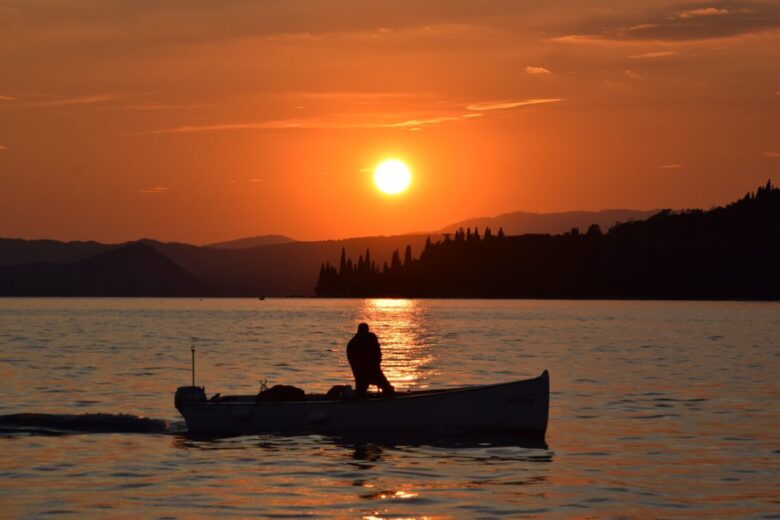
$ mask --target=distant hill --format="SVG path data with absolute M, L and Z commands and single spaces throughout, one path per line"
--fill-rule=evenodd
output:
M 122 244 L 103 244 L 95 242 L 59 242 L 51 240 L 0 239 L 0 295 L 36 294 L 65 295 L 148 295 L 165 296 L 180 295 L 219 296 L 313 296 L 321 262 L 338 263 L 343 248 L 349 257 L 357 258 L 370 249 L 371 258 L 380 270 L 385 262 L 391 263 L 393 252 L 409 245 L 413 255 L 418 256 L 425 246 L 427 234 L 411 234 L 386 237 L 362 237 L 339 240 L 298 242 L 276 235 L 201 246 L 179 243 L 165 243 L 148 239 Z M 641 212 L 574 212 L 571 214 L 590 215 L 579 220 L 558 219 L 558 225 L 566 231 L 579 225 L 584 232 L 590 223 L 605 222 L 594 216 L 605 213 L 607 220 L 638 218 Z M 148 285 L 139 279 L 129 280 L 144 273 L 149 279 Z M 517 230 L 506 223 L 504 230 L 508 236 Z M 252 246 L 252 240 L 278 242 Z M 435 242 L 443 238 L 442 234 L 431 234 L 430 239 Z M 131 269 L 131 260 L 139 263 L 138 270 Z M 549 215 L 535 215 L 543 220 L 553 218 Z M 490 224 L 495 234 L 501 225 Z M 162 279 L 162 273 L 167 273 L 170 283 Z M 160 254 L 153 259 L 148 249 Z M 145 246 L 137 249 L 126 246 Z
M 389 237 L 368 237 L 312 242 L 291 242 L 237 249 L 204 247 L 178 243 L 164 243 L 148 239 L 124 244 L 70 243 L 42 240 L 0 239 L 0 296 L 29 294 L 48 295 L 95 295 L 99 292 L 92 284 L 93 278 L 73 274 L 77 267 L 69 264 L 89 265 L 95 256 L 135 245 L 147 246 L 190 276 L 199 296 L 313 296 L 320 264 L 324 260 L 336 262 L 343 247 L 349 255 L 357 256 L 369 249 L 377 262 L 389 261 L 394 250 L 410 244 L 416 253 L 422 249 L 427 235 L 402 235 Z M 161 283 L 159 290 L 151 293 L 158 296 L 183 295 L 183 290 L 175 290 Z M 83 292 L 79 293 L 69 280 L 86 279 Z M 128 295 L 138 295 L 138 291 L 127 286 Z M 180 274 L 170 273 L 180 280 Z
M 117 246 L 104 244 L 92 241 L 86 242 L 62 242 L 54 240 L 31 240 L 4 238 L 0 238 L 0 267 L 41 262 L 53 262 L 57 263 L 72 262 L 103 252 Z
M 780 190 L 769 183 L 730 205 L 709 210 L 661 211 L 650 218 L 616 225 L 605 233 L 595 224 L 582 231 L 575 229 L 563 234 L 529 234 L 513 236 L 485 231 L 459 230 L 439 241 L 427 243 L 417 259 L 406 251 L 403 262 L 397 251 L 389 267 L 379 268 L 361 258 L 356 261 L 345 257 L 337 263 L 321 265 L 317 291 L 320 296 L 341 297 L 542 298 L 730 299 L 780 300 Z
M 623 209 L 611 209 L 594 212 L 590 211 L 577 211 L 550 213 L 515 212 L 502 214 L 495 217 L 485 217 L 469 219 L 449 225 L 442 229 L 441 233 L 453 233 L 459 229 L 463 229 L 475 227 L 483 230 L 489 226 L 495 233 L 500 227 L 508 235 L 537 234 L 559 234 L 567 232 L 576 227 L 583 231 L 593 224 L 598 224 L 605 232 L 617 223 L 647 219 L 659 210 L 644 211 Z
M 204 293 L 204 288 L 194 277 L 150 246 L 138 242 L 115 248 L 75 262 L 67 263 L 53 263 L 41 262 L 0 268 L 0 294 L 8 296 L 190 296 Z
M 415 252 L 421 251 L 428 235 L 402 235 L 389 237 L 365 237 L 336 240 L 274 244 L 244 249 L 218 249 L 180 244 L 146 242 L 194 276 L 208 288 L 212 296 L 313 296 L 319 267 L 323 259 L 336 263 L 343 247 L 350 255 L 364 254 L 367 248 L 378 262 L 389 261 L 394 250 L 410 244 Z
M 295 242 L 295 240 L 289 237 L 282 235 L 264 235 L 239 239 L 215 243 L 206 245 L 205 247 L 225 249 L 243 249 L 267 245 L 285 243 Z

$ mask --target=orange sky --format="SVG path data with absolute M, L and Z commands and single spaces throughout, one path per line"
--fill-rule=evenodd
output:
M 187 0 L 0 0 L 0 236 L 11 237 L 123 241 L 142 237 L 201 243 L 276 232 L 303 240 L 434 230 L 464 218 L 519 210 L 547 212 L 578 209 L 711 207 L 734 199 L 780 172 L 780 2 L 723 2 L 376 0 L 195 1 Z M 389 155 L 405 160 L 415 173 L 411 189 L 392 198 L 373 188 L 370 169 Z

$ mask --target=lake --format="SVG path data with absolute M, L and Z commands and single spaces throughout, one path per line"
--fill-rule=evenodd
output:
M 40 299 L 0 299 L 0 416 L 22 413 L 51 413 L 52 427 L 23 428 L 4 426 L 0 435 L 0 517 L 130 518 L 257 517 L 435 518 L 604 517 L 677 518 L 700 517 L 780 518 L 780 304 L 740 302 L 312 299 Z M 398 390 L 498 382 L 537 376 L 546 368 L 551 374 L 551 407 L 546 446 L 489 437 L 453 442 L 446 439 L 366 441 L 322 436 L 249 436 L 207 441 L 188 438 L 172 401 L 176 386 L 190 384 L 190 346 L 197 348 L 197 381 L 209 393 L 257 393 L 261 382 L 296 385 L 310 392 L 323 392 L 335 384 L 352 383 L 344 347 L 360 321 L 368 321 L 383 345 L 385 373 Z M 160 427 L 149 433 L 101 433 L 55 434 L 57 417 L 98 412 L 155 418 Z

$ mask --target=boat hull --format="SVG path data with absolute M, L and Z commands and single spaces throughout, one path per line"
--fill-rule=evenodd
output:
M 547 428 L 549 408 L 549 374 L 545 372 L 535 379 L 491 385 L 468 387 L 442 391 L 401 393 L 389 398 L 349 399 L 338 400 L 318 399 L 289 402 L 255 402 L 254 396 L 236 397 L 213 401 L 177 401 L 177 407 L 184 418 L 190 433 L 213 435 L 233 435 L 259 433 L 329 433 L 403 431 L 427 433 L 469 433 L 483 431 L 508 432 L 543 438 Z

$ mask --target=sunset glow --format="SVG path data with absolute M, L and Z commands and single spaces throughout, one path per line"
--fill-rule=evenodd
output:
M 534 516 L 597 518 L 777 518 L 780 286 L 780 0 L 0 0 L 0 378 L 4 386 L 0 426 L 5 441 L 3 510 L 10 518 L 79 517 L 287 518 L 470 518 Z
M 494 2 L 415 2 L 336 0 L 325 9 L 317 2 L 132 2 L 128 0 L 46 2 L 9 0 L 0 7 L 0 57 L 5 75 L 0 87 L 0 236 L 117 242 L 145 238 L 201 244 L 276 233 L 302 241 L 434 231 L 465 219 L 522 211 L 539 213 L 611 209 L 710 208 L 775 177 L 780 160 L 780 89 L 776 65 L 780 59 L 780 9 L 776 3 L 747 0 L 741 8 L 690 1 Z M 412 168 L 411 184 L 392 198 L 373 186 L 376 163 L 395 156 Z
M 412 177 L 411 172 L 407 165 L 399 160 L 392 159 L 384 161 L 378 165 L 374 172 L 374 181 L 379 190 L 390 195 L 396 195 L 404 191 L 409 187 Z

